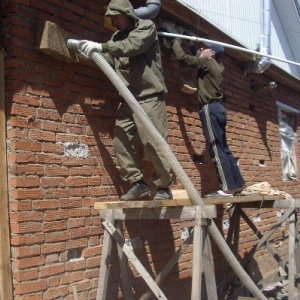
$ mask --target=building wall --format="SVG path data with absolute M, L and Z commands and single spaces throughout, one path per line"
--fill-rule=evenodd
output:
M 104 6 L 96 1 L 1 1 L 5 52 L 5 88 L 7 127 L 7 147 L 10 235 L 14 300 L 26 300 L 73 299 L 72 286 L 76 286 L 80 299 L 95 299 L 97 287 L 103 236 L 103 229 L 98 211 L 93 208 L 94 201 L 115 201 L 129 186 L 120 179 L 112 143 L 115 114 L 118 105 L 119 97 L 113 86 L 91 60 L 74 64 L 60 61 L 39 52 L 36 47 L 38 29 L 48 20 L 83 38 L 98 41 L 106 41 L 111 33 L 103 27 Z M 270 80 L 263 75 L 243 75 L 239 63 L 233 57 L 225 56 L 225 95 L 224 104 L 228 111 L 228 139 L 248 185 L 266 180 L 274 187 L 299 197 L 299 182 L 282 182 L 280 151 L 276 102 L 277 100 L 298 108 L 298 94 L 280 85 L 274 90 L 254 91 L 250 89 L 251 79 Z M 195 94 L 191 96 L 179 92 L 178 85 L 180 76 L 194 81 L 196 73 L 179 65 L 167 49 L 162 47 L 164 74 L 169 92 L 166 97 L 169 122 L 169 142 L 171 148 L 195 186 L 203 195 L 218 188 L 213 165 L 205 149 L 204 139 L 197 112 L 198 106 Z M 125 236 L 131 239 L 140 238 L 142 247 L 135 250 L 151 274 L 157 275 L 182 241 L 182 230 L 192 225 L 178 220 L 166 221 L 129 221 L 124 224 Z M 188 299 L 191 287 L 192 248 L 190 247 L 161 286 L 169 299 Z M 116 250 L 114 246 L 107 299 L 115 299 L 122 294 Z M 263 232 L 278 220 L 275 210 L 248 210 L 249 217 L 259 213 L 261 218 L 257 225 Z M 256 242 L 250 230 L 243 223 L 239 252 L 242 257 Z M 272 243 L 279 246 L 281 253 L 287 253 L 285 232 L 285 228 L 272 237 Z M 229 215 L 225 208 L 219 207 L 216 222 L 225 237 L 227 232 L 222 225 Z M 223 259 L 217 247 L 213 244 L 214 260 L 218 281 Z M 134 271 L 133 286 L 138 296 L 146 290 L 144 282 Z M 152 171 L 150 163 L 143 159 L 146 180 L 150 183 Z M 276 268 L 275 262 L 265 257 L 263 271 Z M 174 188 L 181 188 L 180 182 L 174 178 Z M 137 148 L 142 157 L 142 152 L 137 140 Z M 265 255 L 265 251 L 257 253 Z
M 257 50 L 261 42 L 262 30 L 261 28 L 263 24 L 261 9 L 262 0 L 249 1 L 237 0 L 221 0 L 213 1 L 205 0 L 201 1 L 193 0 L 180 0 L 178 1 L 192 8 L 199 13 L 199 15 L 219 28 L 247 48 L 253 50 Z M 271 1 L 270 13 L 271 23 L 271 34 L 270 39 L 271 55 L 284 59 L 296 62 L 299 62 L 297 38 L 292 35 L 299 31 L 299 18 L 293 0 L 284 2 L 280 1 Z M 299 78 L 299 70 L 297 66 L 276 60 L 272 60 L 272 63 L 298 78 Z

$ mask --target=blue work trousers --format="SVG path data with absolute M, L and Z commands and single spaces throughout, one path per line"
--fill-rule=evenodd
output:
M 223 105 L 217 101 L 213 103 L 207 104 L 200 109 L 199 114 L 204 133 L 208 151 L 215 165 L 217 171 L 220 188 L 224 191 L 234 190 L 244 185 L 245 181 L 240 172 L 237 162 L 229 148 L 226 137 L 227 114 Z

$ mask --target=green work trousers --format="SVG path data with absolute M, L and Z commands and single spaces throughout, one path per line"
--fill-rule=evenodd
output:
M 121 175 L 124 180 L 133 183 L 144 178 L 141 169 L 140 159 L 137 155 L 131 142 L 137 133 L 144 147 L 145 155 L 152 161 L 154 169 L 153 182 L 157 187 L 167 188 L 171 185 L 172 179 L 171 170 L 169 165 L 162 153 L 155 149 L 149 133 L 145 129 L 143 125 L 124 100 L 120 104 L 118 109 L 115 130 L 115 134 L 113 142 L 114 149 L 120 166 Z M 139 102 L 140 106 L 145 112 L 157 130 L 162 135 L 163 139 L 167 139 L 167 116 L 165 102 L 162 94 Z

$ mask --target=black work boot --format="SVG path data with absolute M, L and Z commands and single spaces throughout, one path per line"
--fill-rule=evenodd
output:
M 148 186 L 142 181 L 141 182 L 137 182 L 133 183 L 131 187 L 128 192 L 120 197 L 121 200 L 125 201 L 138 199 L 142 197 L 144 197 L 150 194 L 150 190 Z
M 158 188 L 157 192 L 153 199 L 154 200 L 160 200 L 173 199 L 173 196 L 170 190 L 171 189 L 165 188 Z

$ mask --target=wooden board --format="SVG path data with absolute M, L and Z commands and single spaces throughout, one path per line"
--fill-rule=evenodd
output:
M 192 205 L 189 199 L 185 199 L 179 200 L 174 199 L 170 200 L 151 200 L 129 201 L 123 201 L 101 202 L 95 202 L 94 204 L 94 208 L 97 209 L 111 209 L 132 208 L 151 208 L 166 207 L 179 206 Z
M 144 200 L 122 201 L 98 202 L 94 202 L 94 209 L 111 209 L 134 208 L 148 208 L 169 207 L 184 206 L 193 205 L 187 195 L 186 196 L 184 192 L 176 194 L 176 199 L 160 200 Z M 281 201 L 277 202 L 277 206 L 282 205 L 286 207 L 289 207 L 290 200 L 283 199 L 283 196 L 274 195 L 270 196 L 250 195 L 245 196 L 227 197 L 219 197 L 201 198 L 205 205 L 211 205 L 233 203 L 238 203 L 244 205 L 245 203 L 260 202 L 262 204 L 255 204 L 255 208 L 258 205 L 266 207 L 274 207 L 273 203 L 267 204 L 264 202 L 271 201 Z M 296 207 L 299 207 L 300 200 L 296 200 Z M 178 196 L 186 197 L 185 198 L 177 199 Z
M 170 219 L 191 220 L 195 220 L 197 210 L 197 206 L 184 206 L 182 207 L 168 207 L 154 208 L 150 209 L 146 208 L 114 209 L 115 217 L 116 220 L 131 220 L 154 219 Z M 216 207 L 213 205 L 204 205 L 203 208 L 203 218 L 216 218 L 217 216 Z M 106 210 L 100 210 L 100 217 L 105 219 Z
M 234 203 L 238 203 L 253 202 L 264 201 L 285 200 L 283 196 L 279 195 L 270 195 L 266 196 L 256 195 L 246 195 L 244 196 L 224 197 L 214 197 L 204 198 L 202 199 L 205 204 L 219 204 Z

